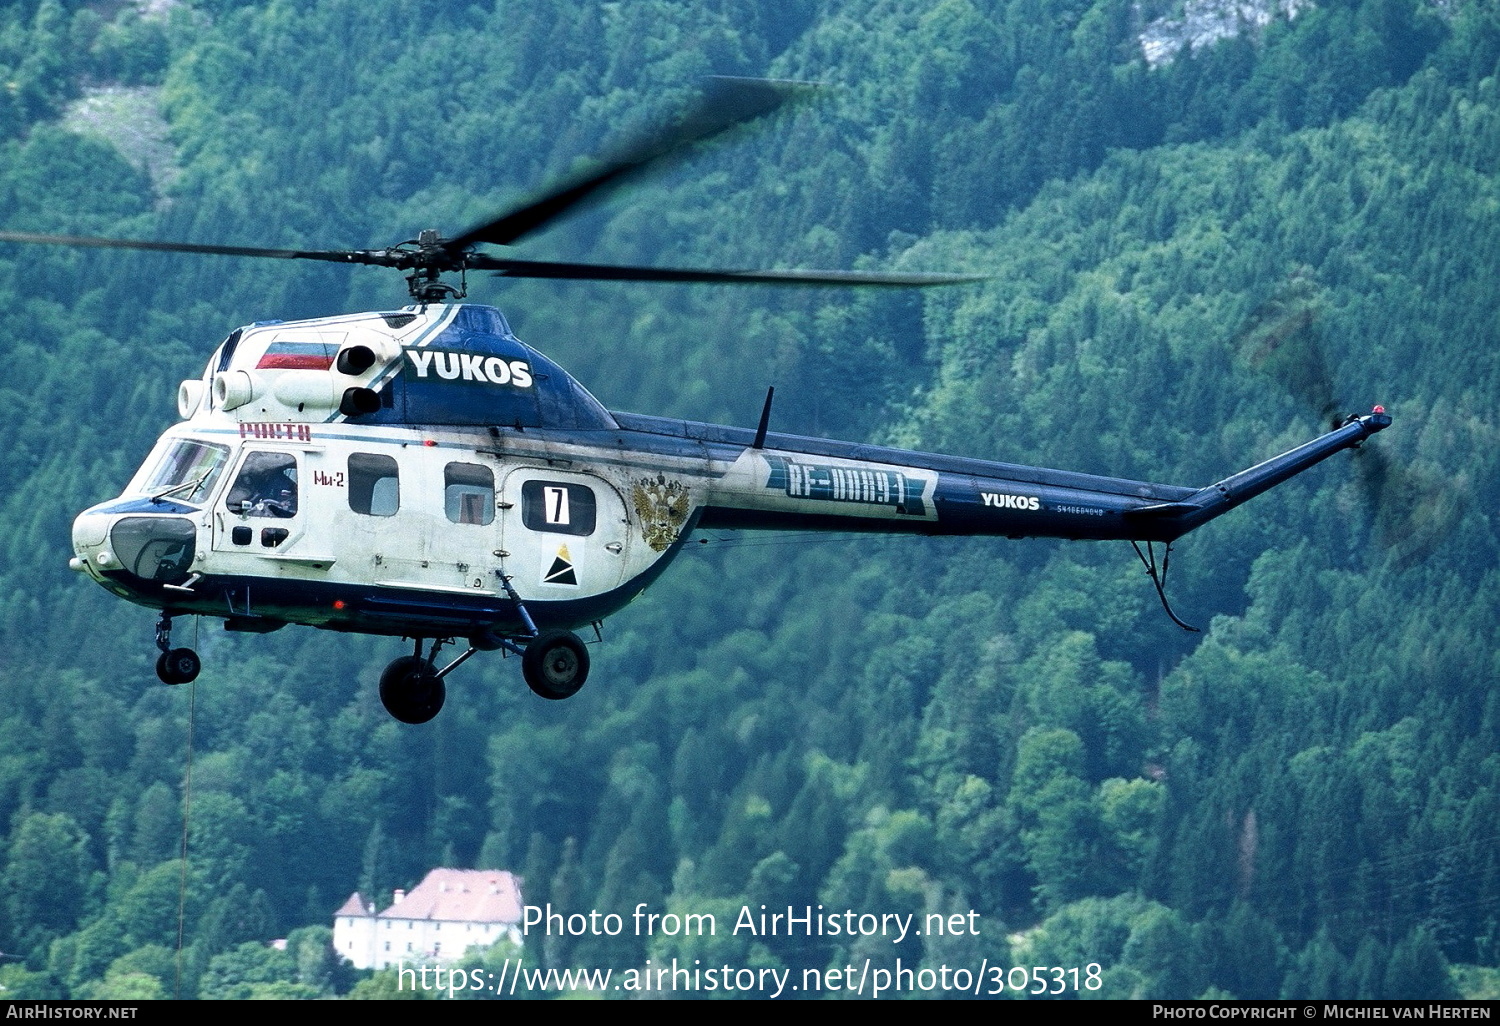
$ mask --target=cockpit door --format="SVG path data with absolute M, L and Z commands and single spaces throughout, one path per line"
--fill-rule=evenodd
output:
M 301 509 L 306 499 L 302 454 L 294 450 L 249 448 L 243 453 L 231 479 L 229 488 L 213 507 L 215 551 L 264 556 L 279 556 L 294 551 L 305 530 L 306 517 Z

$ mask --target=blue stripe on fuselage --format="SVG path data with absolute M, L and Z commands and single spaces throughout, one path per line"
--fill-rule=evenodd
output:
M 466 595 L 413 588 L 381 588 L 366 584 L 248 575 L 206 575 L 194 582 L 191 594 L 164 588 L 159 582 L 144 581 L 121 570 L 104 571 L 105 586 L 133 602 L 179 615 L 262 618 L 331 630 L 400 637 L 465 637 L 492 625 L 518 636 L 525 633 L 515 606 L 503 598 L 488 594 Z M 612 615 L 650 586 L 681 551 L 698 520 L 695 514 L 684 527 L 676 541 L 647 569 L 611 591 L 584 598 L 560 600 L 526 600 L 525 608 L 539 628 L 573 629 Z

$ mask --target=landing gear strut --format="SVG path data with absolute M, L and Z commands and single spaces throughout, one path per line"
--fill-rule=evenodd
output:
M 413 654 L 395 659 L 386 668 L 380 678 L 379 693 L 383 705 L 394 718 L 407 724 L 420 724 L 432 720 L 443 707 L 446 695 L 444 677 L 477 652 L 501 648 L 521 656 L 523 676 L 530 690 L 544 699 L 561 700 L 573 696 L 586 682 L 591 664 L 585 645 L 576 634 L 565 630 L 549 630 L 519 642 L 493 632 L 483 632 L 470 639 L 468 649 L 440 669 L 436 668 L 438 650 L 452 639 L 434 639 L 429 654 L 423 655 L 424 639 L 416 639 Z
M 539 631 L 535 623 L 511 583 L 511 577 L 501 575 L 500 581 L 528 632 L 524 647 L 507 639 L 493 638 L 497 645 L 522 656 L 523 676 L 529 688 L 538 696 L 550 700 L 561 700 L 572 696 L 583 686 L 588 676 L 590 660 L 582 641 L 570 631 L 560 630 Z M 486 640 L 491 640 L 492 632 L 486 632 Z
M 200 673 L 201 661 L 193 649 L 184 647 L 174 649 L 170 648 L 171 617 L 163 611 L 156 627 L 156 644 L 160 651 L 156 666 L 157 675 L 167 685 L 178 685 L 192 682 Z
M 582 639 L 567 629 L 540 631 L 507 576 L 500 576 L 501 585 L 514 605 L 526 633 L 510 634 L 494 626 L 480 628 L 468 638 L 468 648 L 441 669 L 436 668 L 439 648 L 455 640 L 451 638 L 433 638 L 429 655 L 423 656 L 424 639 L 416 638 L 413 654 L 393 660 L 381 675 L 379 689 L 381 700 L 387 711 L 397 720 L 411 724 L 427 723 L 441 710 L 445 699 L 444 677 L 476 653 L 501 649 L 521 656 L 523 676 L 530 690 L 543 699 L 560 700 L 573 696 L 587 681 L 591 661 Z M 596 636 L 600 624 L 594 622 Z

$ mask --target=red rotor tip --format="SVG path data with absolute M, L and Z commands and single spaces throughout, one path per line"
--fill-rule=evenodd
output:
M 438 444 L 433 440 L 430 439 L 423 442 L 424 446 L 429 447 L 434 447 Z
M 1375 405 L 1373 408 L 1372 413 L 1377 414 L 1385 414 L 1385 409 L 1383 405 Z

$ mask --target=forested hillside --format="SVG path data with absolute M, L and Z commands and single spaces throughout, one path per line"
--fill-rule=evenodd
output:
M 610 197 L 515 255 L 602 262 L 965 271 L 988 281 L 916 294 L 752 287 L 468 282 L 612 408 L 753 426 L 766 385 L 776 385 L 776 429 L 1198 486 L 1313 437 L 1333 414 L 1386 405 L 1394 427 L 1188 537 L 1174 551 L 1171 598 L 1199 635 L 1172 626 L 1128 545 L 709 533 L 604 631 L 587 688 L 565 703 L 539 701 L 495 654 L 465 663 L 437 720 L 412 728 L 385 715 L 374 682 L 401 643 L 295 628 L 256 638 L 196 627 L 206 669 L 192 688 L 157 682 L 150 611 L 118 601 L 67 570 L 73 515 L 116 494 L 175 412 L 175 389 L 237 325 L 402 304 L 402 282 L 377 270 L 0 244 L 0 638 L 0 984 L 6 997 L 387 995 L 395 983 L 340 968 L 327 946 L 332 913 L 356 888 L 381 903 L 437 865 L 512 869 L 531 903 L 571 911 L 717 913 L 718 937 L 532 937 L 524 957 L 555 969 L 691 962 L 793 970 L 875 967 L 1101 966 L 1087 997 L 1496 997 L 1500 982 L 1500 454 L 1500 15 L 1484 0 L 1314 0 L 1288 18 L 1148 66 L 1139 36 L 1168 0 L 781 0 L 775 3 L 354 0 L 124 4 L 15 0 L 0 9 L 0 229 L 294 248 L 380 248 L 432 227 L 451 235 L 684 107 L 708 73 L 824 82 L 818 98 Z M 979 937 L 786 937 L 727 933 L 739 910 L 822 905 L 837 912 L 978 914 Z M 192 758 L 188 871 L 179 863 L 190 723 Z

